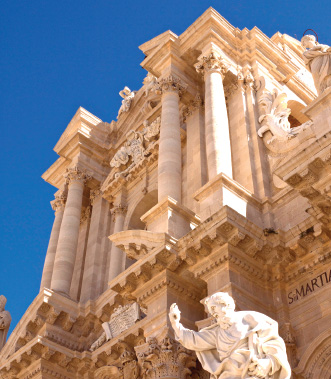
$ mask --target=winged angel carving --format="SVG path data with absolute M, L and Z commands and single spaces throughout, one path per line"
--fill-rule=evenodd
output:
M 287 107 L 287 95 L 284 93 L 278 94 L 278 90 L 274 90 L 273 93 L 267 92 L 263 93 L 258 101 L 260 113 L 259 121 L 263 126 L 258 130 L 258 134 L 261 138 L 265 132 L 270 131 L 273 136 L 267 143 L 270 144 L 275 140 L 282 141 L 286 141 L 294 137 L 311 124 L 311 120 L 297 127 L 292 128 L 288 119 L 291 112 L 291 109 Z

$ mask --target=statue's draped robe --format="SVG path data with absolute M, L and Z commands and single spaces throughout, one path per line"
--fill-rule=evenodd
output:
M 236 321 L 227 329 L 222 329 L 217 323 L 211 326 L 203 329 L 198 332 L 191 331 L 181 326 L 179 335 L 176 335 L 177 340 L 185 347 L 196 352 L 198 358 L 205 370 L 212 374 L 210 378 L 217 379 L 252 379 L 252 376 L 248 375 L 248 367 L 251 362 L 252 355 L 259 359 L 266 358 L 271 358 L 272 362 L 272 369 L 268 379 L 289 379 L 291 375 L 291 370 L 286 357 L 286 348 L 284 342 L 278 335 L 278 326 L 277 322 L 264 315 L 257 312 L 236 312 Z
M 9 312 L 5 310 L 4 310 L 0 312 L 0 350 L 5 345 L 6 341 L 7 334 L 11 321 L 11 317 Z
M 317 47 L 308 50 L 303 53 L 303 58 L 307 68 L 312 74 L 314 81 L 315 86 L 319 95 L 327 88 L 331 86 L 331 51 L 326 51 L 331 48 L 326 45 L 317 45 Z

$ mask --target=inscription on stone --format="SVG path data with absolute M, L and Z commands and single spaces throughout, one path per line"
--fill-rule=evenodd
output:
M 288 304 L 291 304 L 301 299 L 314 292 L 315 290 L 320 288 L 331 282 L 331 269 L 330 269 L 315 277 L 309 281 L 303 284 L 299 287 L 288 293 Z

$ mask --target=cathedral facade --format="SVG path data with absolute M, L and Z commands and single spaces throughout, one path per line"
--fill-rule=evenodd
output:
M 198 330 L 211 324 L 211 318 L 200 301 L 217 291 L 228 292 L 235 299 L 237 310 L 254 310 L 265 314 L 278 322 L 280 334 L 285 342 L 293 378 L 329 378 L 331 371 L 331 86 L 325 78 L 322 89 L 317 88 L 312 65 L 307 64 L 301 42 L 287 35 L 277 33 L 270 39 L 256 27 L 251 30 L 235 28 L 211 7 L 178 37 L 170 30 L 139 46 L 145 57 L 140 65 L 147 71 L 142 87 L 136 92 L 126 87 L 119 93 L 123 100 L 116 121 L 106 122 L 80 107 L 54 148 L 59 158 L 43 175 L 43 179 L 58 189 L 51 203 L 55 216 L 43 269 L 40 291 L 0 351 L 0 379 L 57 378 L 69 379 L 80 378 L 153 378 L 157 379 L 209 378 L 193 352 L 182 347 L 175 339 L 168 317 L 169 305 L 177 303 L 182 312 L 181 321 L 187 328 Z

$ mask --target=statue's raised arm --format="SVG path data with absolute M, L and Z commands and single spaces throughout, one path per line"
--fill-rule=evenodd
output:
M 274 379 L 289 379 L 292 374 L 287 360 L 285 343 L 278 334 L 278 326 L 277 322 L 260 313 L 251 311 L 235 312 L 235 305 L 232 297 L 225 293 L 220 292 L 212 295 L 205 300 L 208 311 L 215 319 L 216 323 L 197 332 L 184 328 L 180 322 L 180 312 L 176 304 L 171 305 L 169 315 L 170 321 L 174 329 L 177 340 L 186 348 L 195 351 L 204 369 L 211 374 L 211 379 L 251 379 L 255 378 Z
M 307 68 L 312 74 L 314 81 L 314 83 L 319 96 L 328 88 L 331 87 L 331 48 L 327 45 L 319 44 L 316 40 L 315 36 L 311 35 L 306 35 L 301 38 L 301 43 L 304 48 L 307 49 L 303 54 L 303 58 Z

